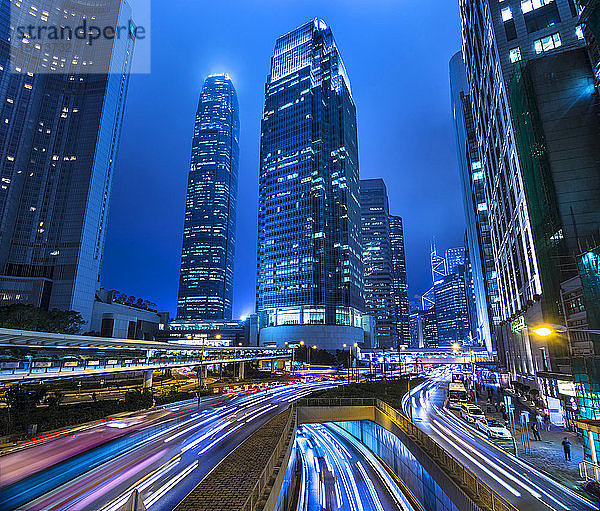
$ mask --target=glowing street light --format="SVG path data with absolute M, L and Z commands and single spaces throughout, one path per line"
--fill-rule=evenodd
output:
M 534 333 L 535 333 L 540 336 L 545 337 L 549 336 L 550 335 L 555 332 L 555 330 L 546 326 L 539 326 L 541 327 L 534 328 L 532 329 Z

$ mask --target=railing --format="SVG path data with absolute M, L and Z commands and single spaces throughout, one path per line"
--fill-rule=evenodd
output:
M 459 486 L 463 488 L 470 497 L 484 509 L 494 511 L 517 511 L 517 509 L 494 490 L 482 481 L 409 419 L 401 413 L 381 400 L 377 400 L 377 407 L 392 419 L 401 430 L 424 450 Z
M 256 505 L 260 502 L 265 488 L 271 479 L 276 466 L 283 451 L 288 448 L 290 444 L 293 440 L 293 436 L 297 426 L 297 419 L 296 406 L 292 405 L 288 419 L 284 428 L 284 431 L 266 465 L 254 486 L 248 498 L 242 507 L 240 511 L 253 511 Z
M 600 466 L 589 461 L 584 460 L 579 463 L 579 472 L 581 477 L 586 481 L 595 481 L 600 482 Z
M 140 358 L 117 360 L 112 359 L 93 361 L 72 361 L 36 361 L 0 362 L 0 376 L 13 376 L 34 377 L 38 375 L 75 373 L 84 371 L 105 372 L 117 372 L 129 370 L 156 369 L 179 366 L 207 365 L 215 363 L 225 363 L 263 359 L 275 359 L 290 356 L 286 354 L 247 354 L 243 353 L 233 354 L 206 356 L 202 359 L 193 357 L 166 359 Z
M 319 407 L 344 406 L 377 406 L 377 400 L 373 398 L 305 398 L 298 400 L 297 404 L 298 406 Z

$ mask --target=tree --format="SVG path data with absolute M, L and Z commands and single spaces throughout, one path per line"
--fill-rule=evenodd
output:
M 6 306 L 0 307 L 0 328 L 10 328 L 15 329 L 57 333 L 70 334 L 75 334 L 79 332 L 83 324 L 85 323 L 80 313 L 70 310 L 63 310 L 59 309 L 45 310 L 32 305 L 18 304 L 14 304 Z

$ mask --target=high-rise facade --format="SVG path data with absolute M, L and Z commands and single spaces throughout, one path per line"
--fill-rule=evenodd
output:
M 347 342 L 360 342 L 363 309 L 358 151 L 356 113 L 348 76 L 331 30 L 322 20 L 315 19 L 279 38 L 276 43 L 265 87 L 265 102 L 261 125 L 256 308 L 260 315 L 261 344 L 283 343 L 286 338 L 297 341 L 306 335 L 322 336 L 321 347 L 340 347 L 344 335 Z
M 393 292 L 396 309 L 398 343 L 402 345 L 408 345 L 411 339 L 409 323 L 409 311 L 408 290 L 406 266 L 403 221 L 400 216 L 391 215 L 389 218 L 390 230 L 390 240 L 392 255 L 392 282 Z
M 446 273 L 450 274 L 455 272 L 459 266 L 464 266 L 465 262 L 465 248 L 463 247 L 448 248 L 445 253 L 446 269 Z
M 484 173 L 478 147 L 468 84 L 462 52 L 457 52 L 450 61 L 451 104 L 465 216 L 467 257 L 470 263 L 473 307 L 472 324 L 474 337 L 491 352 L 495 350 L 495 328 L 499 323 L 499 299 L 489 214 L 484 185 Z
M 369 179 L 360 181 L 361 228 L 361 238 L 364 284 L 365 312 L 376 319 L 376 334 L 379 347 L 396 347 L 398 343 L 396 304 L 394 296 L 394 272 L 390 231 L 389 207 L 386 187 L 383 179 Z
M 231 79 L 225 73 L 206 77 L 199 100 L 192 142 L 191 161 L 188 180 L 177 312 L 177 321 L 190 322 L 204 320 L 231 320 L 232 309 L 236 214 L 239 158 L 239 114 L 237 95 Z
M 78 26 L 92 14 L 98 26 L 133 26 L 129 4 L 112 0 L 100 0 L 92 4 L 77 1 L 43 0 L 34 7 L 17 2 L 3 2 L 0 22 L 0 107 L 2 120 L 0 126 L 0 305 L 26 303 L 45 308 L 71 309 L 80 312 L 86 323 L 84 330 L 89 329 L 95 293 L 99 282 L 114 168 L 120 135 L 135 39 L 134 31 L 111 41 L 98 41 L 97 45 L 86 45 L 86 40 L 50 41 L 54 47 L 52 57 L 46 53 L 48 46 L 16 32 L 18 27 Z M 63 12 L 70 13 L 67 23 Z
M 569 348 L 564 338 L 556 337 L 549 342 L 532 333 L 536 324 L 561 322 L 560 284 L 577 274 L 576 255 L 597 240 L 600 217 L 598 100 L 594 88 L 594 73 L 584 49 L 585 43 L 575 2 L 571 0 L 532 1 L 510 0 L 499 2 L 484 0 L 461 0 L 463 50 L 478 153 L 480 160 L 485 199 L 481 206 L 487 208 L 498 287 L 500 324 L 496 331 L 499 357 L 508 370 L 510 379 L 536 384 L 543 397 L 557 397 L 557 373 L 571 372 Z
M 442 281 L 437 283 L 434 288 L 435 292 L 435 309 L 437 328 L 437 334 L 439 346 L 449 346 L 456 342 L 463 343 L 470 341 L 470 327 L 469 314 L 467 300 L 467 291 L 464 266 L 458 266 L 454 272 L 444 277 Z

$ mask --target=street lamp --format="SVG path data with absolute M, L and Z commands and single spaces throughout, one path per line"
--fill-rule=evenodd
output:
M 356 371 L 353 370 L 353 380 L 355 376 L 357 383 L 359 379 L 358 374 L 358 353 L 356 353 L 355 355 L 356 361 L 357 359 L 356 366 Z M 358 347 L 358 343 L 354 342 L 353 347 L 356 349 Z
M 311 346 L 313 347 L 309 347 L 308 352 L 308 360 L 309 372 L 310 370 L 310 357 L 311 349 L 317 349 L 317 346 L 315 345 Z
M 348 350 L 348 365 L 347 369 L 348 379 L 348 384 L 350 384 L 350 373 L 351 355 L 350 350 Z M 345 344 L 344 342 L 343 347 L 346 348 L 347 346 L 346 342 Z

